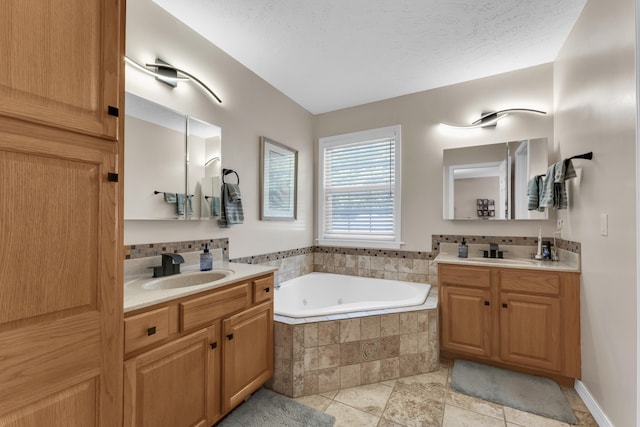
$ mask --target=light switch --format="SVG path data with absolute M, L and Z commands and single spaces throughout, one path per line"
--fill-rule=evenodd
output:
M 604 213 L 603 212 L 600 216 L 600 232 L 601 236 L 608 236 L 608 214 Z

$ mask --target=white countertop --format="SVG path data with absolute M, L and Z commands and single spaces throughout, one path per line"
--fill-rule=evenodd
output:
M 152 279 L 150 273 L 131 276 L 125 278 L 124 289 L 124 313 L 163 302 L 217 288 L 236 282 L 241 281 L 276 271 L 278 267 L 227 262 L 218 262 L 213 264 L 213 270 L 220 269 L 230 271 L 232 273 L 220 280 L 204 284 L 180 288 L 150 290 L 142 288 L 142 284 Z M 185 267 L 180 274 L 188 274 L 191 272 L 199 272 L 199 267 L 196 265 Z M 175 275 L 167 277 L 175 277 L 180 275 Z
M 444 263 L 464 265 L 470 265 L 494 267 L 555 271 L 570 272 L 580 272 L 580 264 L 578 257 L 567 257 L 567 259 L 558 261 L 544 261 L 521 258 L 504 259 L 475 257 L 463 258 L 459 258 L 456 254 L 440 252 L 434 261 L 440 263 Z

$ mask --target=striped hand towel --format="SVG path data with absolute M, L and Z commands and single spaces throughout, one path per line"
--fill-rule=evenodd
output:
M 219 221 L 219 226 L 227 228 L 234 224 L 241 224 L 244 220 L 243 208 L 240 190 L 238 184 L 231 184 L 226 183 L 222 184 L 221 217 Z

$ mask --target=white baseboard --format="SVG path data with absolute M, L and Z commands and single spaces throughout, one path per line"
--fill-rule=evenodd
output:
M 586 387 L 582 381 L 576 380 L 574 384 L 574 388 L 585 404 L 591 413 L 597 423 L 599 427 L 614 427 L 610 420 L 609 420 L 589 391 Z

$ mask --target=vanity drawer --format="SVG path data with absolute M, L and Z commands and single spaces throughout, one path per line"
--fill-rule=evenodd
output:
M 180 310 L 181 314 L 180 321 L 181 331 L 183 331 L 211 323 L 214 320 L 238 311 L 251 305 L 251 283 L 248 282 L 236 285 L 229 288 L 217 291 L 208 295 L 192 299 L 186 302 L 180 303 Z
M 170 311 L 168 307 L 164 307 L 155 310 L 125 318 L 124 323 L 125 339 L 124 350 L 126 354 L 151 344 L 161 341 L 169 336 Z
M 555 295 L 559 295 L 561 279 L 558 273 L 529 270 L 502 270 L 500 273 L 500 290 L 505 291 L 528 292 L 540 294 Z
M 464 286 L 484 288 L 489 288 L 491 283 L 491 274 L 489 269 L 476 267 L 456 265 L 456 266 L 439 264 L 439 279 L 441 284 L 457 286 Z
M 254 303 L 256 303 L 271 299 L 273 298 L 273 290 L 274 280 L 272 275 L 268 277 L 260 278 L 253 281 L 253 287 Z

